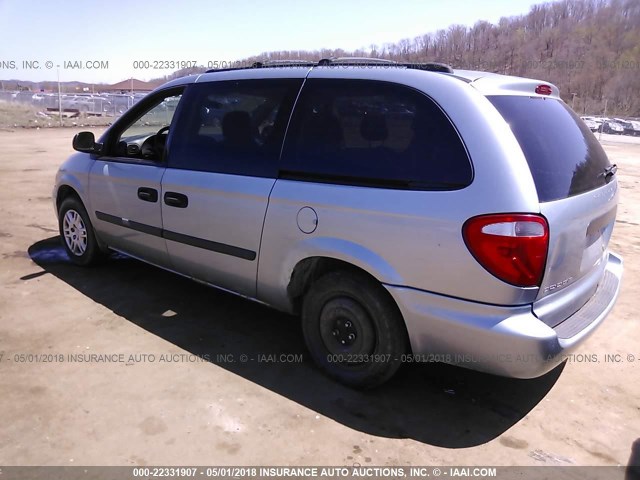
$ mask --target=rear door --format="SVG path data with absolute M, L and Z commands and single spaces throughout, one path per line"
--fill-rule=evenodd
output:
M 277 175 L 277 164 L 292 107 L 303 80 L 279 78 L 262 80 L 219 81 L 192 85 L 185 95 L 186 108 L 172 137 L 168 168 L 162 180 L 162 216 L 168 251 L 175 269 L 198 279 L 252 297 L 256 296 L 256 274 L 263 224 L 271 190 Z
M 545 273 L 533 311 L 546 323 L 554 326 L 579 309 L 593 294 L 602 278 L 608 255 L 607 247 L 614 227 L 617 204 L 617 183 L 615 172 L 599 142 L 588 128 L 564 102 L 555 98 L 504 95 L 488 97 L 509 124 L 523 150 L 535 183 L 540 203 L 540 212 L 546 217 L 549 224 L 550 241 Z

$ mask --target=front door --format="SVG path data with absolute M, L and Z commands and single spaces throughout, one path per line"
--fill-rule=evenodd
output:
M 100 237 L 109 247 L 164 267 L 171 267 L 162 232 L 161 181 L 166 169 L 164 158 L 166 140 L 174 114 L 183 91 L 174 89 L 148 98 L 131 110 L 123 120 L 122 128 L 116 128 L 105 142 L 103 155 L 97 159 L 91 169 L 89 179 L 89 193 Z

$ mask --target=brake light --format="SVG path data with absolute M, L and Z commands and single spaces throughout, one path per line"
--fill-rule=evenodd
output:
M 543 84 L 540 85 L 538 85 L 535 89 L 535 94 L 546 95 L 550 95 L 552 94 L 552 90 L 551 86 Z
M 462 230 L 463 236 L 467 247 L 475 258 L 485 269 L 498 278 L 513 285 L 524 287 L 539 286 L 542 279 L 547 256 L 549 232 L 548 225 L 544 217 L 530 214 L 493 214 L 474 217 L 466 221 Z

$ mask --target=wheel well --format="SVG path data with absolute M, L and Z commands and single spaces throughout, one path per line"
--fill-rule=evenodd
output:
M 59 216 L 59 211 L 62 204 L 64 200 L 71 197 L 75 197 L 86 210 L 86 207 L 80 196 L 76 190 L 72 187 L 68 185 L 61 185 L 58 189 L 56 197 L 56 208 Z M 104 253 L 108 253 L 108 245 L 102 241 L 98 233 L 94 228 L 93 233 L 95 237 L 99 249 Z M 93 230 L 93 225 L 91 225 L 91 221 L 89 219 L 89 224 Z
M 287 287 L 287 292 L 293 306 L 293 313 L 297 314 L 301 313 L 303 297 L 315 281 L 327 273 L 335 271 L 347 271 L 356 272 L 366 275 L 381 286 L 383 295 L 387 295 L 389 299 L 398 311 L 406 333 L 408 351 L 411 352 L 411 347 L 405 321 L 399 307 L 391 294 L 381 285 L 380 281 L 364 269 L 347 262 L 333 258 L 327 257 L 311 257 L 300 261 L 294 268 L 291 278 Z
M 62 203 L 66 198 L 73 196 L 77 198 L 81 201 L 80 197 L 76 190 L 71 187 L 67 185 L 63 185 L 59 187 L 56 198 L 56 207 L 58 211 Z
M 335 271 L 357 271 L 365 274 L 378 282 L 377 279 L 363 269 L 345 261 L 327 257 L 311 257 L 300 261 L 295 267 L 292 273 L 287 289 L 287 293 L 293 306 L 295 313 L 299 313 L 301 309 L 302 301 L 306 293 L 314 282 L 325 274 Z

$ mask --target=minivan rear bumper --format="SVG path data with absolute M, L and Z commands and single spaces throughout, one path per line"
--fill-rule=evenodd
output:
M 412 355 L 406 356 L 409 362 L 442 362 L 499 375 L 518 378 L 533 378 L 543 375 L 568 358 L 569 354 L 589 336 L 605 318 L 613 306 L 619 293 L 623 267 L 621 257 L 609 252 L 606 268 L 596 291 L 583 307 L 553 328 L 549 327 L 535 316 L 530 305 L 511 307 L 490 305 L 458 299 L 410 288 L 384 285 L 396 301 L 404 317 L 411 343 Z

